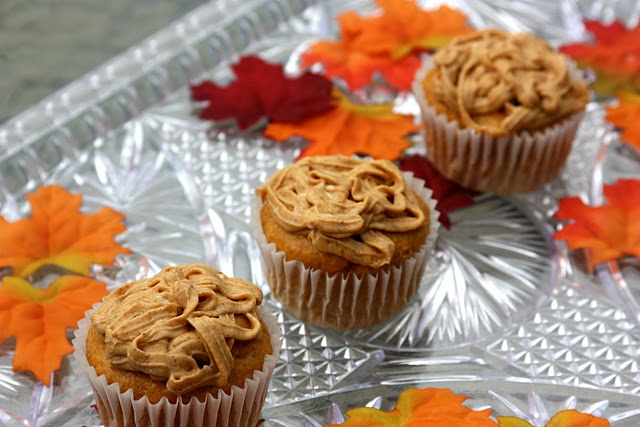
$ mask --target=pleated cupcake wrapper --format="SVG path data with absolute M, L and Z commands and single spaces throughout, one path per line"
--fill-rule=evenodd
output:
M 427 57 L 417 74 L 413 83 L 412 90 L 419 104 L 424 128 L 428 157 L 435 168 L 447 178 L 465 187 L 484 192 L 507 194 L 530 191 L 538 188 L 555 178 L 566 161 L 581 120 L 585 111 L 576 112 L 562 121 L 539 132 L 522 131 L 512 135 L 497 137 L 465 128 L 460 128 L 457 121 L 449 121 L 446 115 L 437 113 L 435 109 L 428 104 L 423 89 L 423 80 L 434 65 L 432 58 Z M 578 79 L 577 72 L 571 73 Z M 570 70 L 574 69 L 570 64 Z
M 155 404 L 149 402 L 146 397 L 135 400 L 131 388 L 122 394 L 118 382 L 109 384 L 104 375 L 98 376 L 95 370 L 88 362 L 86 356 L 86 341 L 89 328 L 91 324 L 90 315 L 100 304 L 96 304 L 78 324 L 78 328 L 74 333 L 75 337 L 72 342 L 75 350 L 74 355 L 90 382 L 99 406 L 103 406 L 109 419 L 104 419 L 105 426 L 137 426 L 141 425 L 159 427 L 170 425 L 183 426 L 215 426 L 219 427 L 234 426 L 256 426 L 265 399 L 270 380 L 278 358 L 281 346 L 281 333 L 276 319 L 265 307 L 259 307 L 260 315 L 270 334 L 273 354 L 266 356 L 262 369 L 254 372 L 253 377 L 246 380 L 243 388 L 233 386 L 229 394 L 219 391 L 217 396 L 208 395 L 203 403 L 194 397 L 187 403 L 180 402 L 172 403 L 165 397 Z
M 424 243 L 418 252 L 397 266 L 385 266 L 375 273 L 337 273 L 331 274 L 319 269 L 306 267 L 302 262 L 295 260 L 287 260 L 285 253 L 277 250 L 275 244 L 267 241 L 262 229 L 260 214 L 263 203 L 259 196 L 252 200 L 252 210 L 251 226 L 262 255 L 262 261 L 266 276 L 275 298 L 281 302 L 285 308 L 301 320 L 314 325 L 341 330 L 363 329 L 385 321 L 401 310 L 416 292 L 420 284 L 423 273 L 436 241 L 440 224 L 438 220 L 439 213 L 435 208 L 437 201 L 431 198 L 432 191 L 424 187 L 424 181 L 413 177 L 411 173 L 403 173 L 409 186 L 426 202 L 430 212 L 430 228 Z

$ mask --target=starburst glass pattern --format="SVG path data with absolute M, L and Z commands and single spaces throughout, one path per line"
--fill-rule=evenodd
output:
M 86 209 L 94 209 L 99 206 L 109 206 L 125 214 L 128 228 L 121 240 L 136 253 L 147 258 L 153 270 L 157 271 L 164 266 L 205 260 L 212 263 L 211 254 L 207 252 L 207 243 L 200 237 L 209 235 L 208 220 L 201 196 L 184 166 L 157 145 L 157 137 L 150 128 L 139 122 L 132 122 L 111 137 L 97 141 L 95 152 L 87 163 L 82 163 L 74 170 L 68 170 L 55 179 L 65 185 L 72 191 L 83 192 Z
M 530 316 L 549 294 L 557 280 L 550 249 L 540 227 L 510 200 L 487 195 L 479 197 L 475 206 L 451 213 L 452 229 L 441 231 L 435 255 L 429 265 L 419 294 L 400 315 L 380 327 L 370 330 L 345 334 L 348 338 L 390 350 L 415 350 L 434 349 L 458 346 L 503 333 L 511 325 Z

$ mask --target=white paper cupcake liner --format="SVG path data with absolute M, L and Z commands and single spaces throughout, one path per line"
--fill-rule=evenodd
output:
M 90 315 L 100 304 L 96 304 L 79 323 L 72 342 L 74 349 L 74 356 L 91 383 L 98 406 L 104 407 L 101 415 L 106 427 L 115 426 L 143 426 L 160 427 L 169 425 L 182 427 L 203 426 L 229 427 L 234 426 L 255 426 L 259 419 L 259 415 L 265 400 L 272 374 L 279 356 L 281 345 L 281 333 L 276 318 L 264 307 L 258 307 L 262 319 L 270 333 L 272 349 L 272 354 L 266 356 L 261 371 L 254 371 L 253 377 L 246 380 L 243 388 L 233 386 L 229 394 L 219 391 L 217 396 L 208 395 L 203 402 L 194 397 L 187 403 L 182 403 L 179 398 L 176 403 L 170 403 L 166 396 L 154 404 L 144 397 L 135 401 L 132 388 L 121 394 L 118 382 L 109 384 L 104 375 L 98 376 L 93 366 L 89 365 L 86 356 L 86 339 L 91 324 Z
M 457 121 L 451 121 L 443 114 L 439 114 L 427 103 L 422 84 L 427 74 L 434 66 L 432 58 L 427 57 L 414 79 L 412 90 L 420 106 L 428 157 L 435 168 L 447 178 L 465 187 L 479 191 L 500 194 L 508 194 L 531 191 L 538 188 L 555 178 L 566 161 L 581 120 L 584 115 L 584 111 L 577 112 L 560 122 L 538 132 L 523 131 L 512 135 L 497 137 L 466 128 L 460 128 Z
M 262 255 L 262 262 L 268 282 L 276 299 L 282 303 L 284 307 L 298 318 L 313 325 L 341 330 L 350 330 L 367 328 L 385 321 L 401 310 L 417 291 L 425 268 L 436 241 L 440 224 L 438 220 L 439 213 L 435 208 L 437 201 L 431 198 L 432 191 L 424 187 L 424 181 L 413 177 L 411 173 L 403 173 L 409 186 L 426 202 L 430 212 L 430 228 L 424 243 L 418 252 L 397 266 L 385 266 L 375 273 L 364 274 L 348 273 L 339 273 L 331 274 L 319 269 L 306 267 L 302 262 L 295 260 L 287 260 L 284 252 L 277 251 L 275 244 L 267 241 L 262 229 L 260 214 L 263 202 L 258 196 L 252 200 L 252 210 L 251 226 Z

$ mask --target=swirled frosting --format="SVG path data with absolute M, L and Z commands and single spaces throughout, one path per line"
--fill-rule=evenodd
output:
M 526 129 L 531 130 L 539 129 L 567 115 L 583 109 L 588 99 L 587 83 L 571 78 L 566 57 L 557 53 L 543 40 L 526 33 L 514 34 L 493 30 L 485 30 L 469 35 L 455 38 L 449 44 L 434 55 L 435 70 L 434 79 L 429 86 L 436 99 L 459 118 L 461 125 L 494 135 L 501 135 Z
M 112 292 L 92 316 L 93 326 L 104 336 L 108 360 L 115 366 L 124 369 L 138 371 L 148 374 L 155 380 L 166 381 L 167 389 L 176 394 L 183 394 L 202 386 L 224 386 L 234 365 L 231 349 L 235 340 L 251 340 L 261 334 L 261 324 L 255 308 L 262 302 L 262 292 L 254 284 L 238 279 L 230 278 L 203 263 L 165 268 L 154 277 L 132 282 Z M 241 325 L 239 318 L 247 319 Z
M 426 220 L 415 195 L 407 186 L 399 169 L 391 161 L 381 160 L 367 161 L 344 156 L 316 156 L 305 158 L 278 172 L 259 192 L 275 213 L 275 221 L 285 231 L 293 233 L 308 233 L 307 237 L 319 252 L 337 255 L 353 263 L 377 268 L 391 262 L 395 249 L 395 243 L 384 233 L 389 232 L 405 232 L 415 230 L 424 225 Z

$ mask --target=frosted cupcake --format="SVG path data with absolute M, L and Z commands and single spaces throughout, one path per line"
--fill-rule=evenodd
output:
M 274 317 L 260 307 L 262 293 L 259 288 L 242 280 L 229 278 L 211 267 L 199 263 L 184 266 L 168 267 L 152 278 L 131 282 L 112 292 L 93 313 L 80 322 L 74 341 L 75 356 L 87 375 L 93 388 L 99 413 L 106 426 L 256 426 L 280 347 L 278 327 Z
M 514 34 L 493 30 L 486 30 L 455 38 L 432 57 L 427 59 L 415 79 L 413 89 L 421 108 L 425 131 L 425 139 L 430 160 L 443 175 L 461 185 L 475 190 L 503 194 L 529 191 L 540 187 L 554 178 L 565 163 L 589 97 L 587 83 L 576 77 L 569 62 L 564 55 L 557 53 L 543 40 L 528 34 Z
M 268 281 L 276 298 L 297 317 L 311 324 L 343 330 L 366 328 L 385 321 L 402 309 L 416 291 L 437 236 L 438 222 L 435 201 L 431 199 L 431 190 L 425 189 L 422 181 L 406 176 L 391 162 L 382 160 L 369 161 L 342 156 L 317 156 L 305 158 L 279 171 L 260 189 L 252 207 L 252 227 L 261 251 Z

